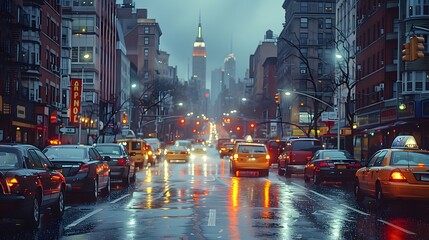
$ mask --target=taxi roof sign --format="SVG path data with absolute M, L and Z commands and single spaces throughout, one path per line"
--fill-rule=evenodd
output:
M 253 139 L 251 135 L 246 135 L 245 140 L 245 142 L 253 142 Z
M 418 149 L 418 147 L 417 143 L 415 139 L 412 135 L 399 135 L 401 136 L 397 136 L 392 143 L 391 148 L 405 148 Z

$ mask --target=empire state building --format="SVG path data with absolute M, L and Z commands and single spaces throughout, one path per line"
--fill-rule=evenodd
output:
M 197 37 L 193 45 L 192 71 L 192 78 L 195 82 L 197 84 L 199 91 L 199 95 L 198 93 L 200 100 L 203 96 L 206 88 L 206 52 L 205 43 L 202 37 L 202 35 L 201 16 L 200 18 L 198 28 L 198 32 Z

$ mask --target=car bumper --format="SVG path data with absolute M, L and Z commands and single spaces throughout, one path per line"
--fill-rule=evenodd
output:
M 82 178 L 70 177 L 66 177 L 66 188 L 67 192 L 90 192 L 94 191 L 94 186 L 93 179 L 87 178 L 88 177 Z
M 382 182 L 382 187 L 383 195 L 385 198 L 392 199 L 398 199 L 419 200 L 429 200 L 429 185 L 427 184 L 412 184 L 400 182 L 392 182 L 386 181 L 388 182 Z
M 355 176 L 356 170 L 344 170 L 328 169 L 324 169 L 317 172 L 319 179 L 322 178 L 325 180 L 338 181 L 351 181 L 355 179 Z
M 259 163 L 250 163 L 252 164 L 240 162 L 235 162 L 234 165 L 233 165 L 236 170 L 265 170 L 269 169 L 270 165 L 270 163 L 269 162 Z
M 0 218 L 22 218 L 27 217 L 26 214 L 29 213 L 29 206 L 33 205 L 32 204 L 32 199 L 34 199 L 30 196 L 16 195 L 1 195 L 0 198 Z
M 300 174 L 304 173 L 304 171 L 305 165 L 287 165 L 286 170 L 287 173 L 291 173 Z
M 120 166 L 110 166 L 110 171 L 111 179 L 119 179 L 126 178 L 128 175 L 128 167 Z

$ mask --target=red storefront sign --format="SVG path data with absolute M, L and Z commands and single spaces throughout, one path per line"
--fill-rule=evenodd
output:
M 79 114 L 81 111 L 81 105 L 82 85 L 82 80 L 80 79 L 71 79 L 71 98 L 70 96 L 71 101 L 70 106 L 71 106 L 70 117 L 70 124 L 74 125 L 78 125 L 79 123 Z

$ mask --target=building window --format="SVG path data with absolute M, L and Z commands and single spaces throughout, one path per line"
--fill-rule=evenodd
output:
M 307 72 L 307 65 L 304 63 L 300 63 L 299 67 L 300 69 L 300 73 L 302 74 L 306 74 Z
M 147 57 L 149 56 L 149 50 L 150 49 L 146 48 L 144 50 L 144 56 Z
M 149 45 L 149 37 L 144 37 L 144 45 Z
M 73 18 L 72 27 L 72 31 L 73 33 L 77 33 L 94 32 L 95 26 L 94 17 L 75 17 Z
M 72 47 L 72 62 L 93 62 L 93 47 Z
M 301 2 L 300 5 L 300 11 L 303 12 L 308 12 L 308 3 L 306 2 Z
M 308 53 L 308 49 L 306 48 L 301 48 L 300 51 L 301 49 L 301 53 L 303 57 L 307 58 Z
M 308 41 L 308 33 L 300 33 L 300 44 L 302 44 L 306 45 Z
M 150 28 L 147 26 L 144 27 L 144 32 L 145 34 L 149 34 L 150 32 Z
M 149 71 L 145 71 L 144 74 L 144 79 L 149 79 Z
M 327 29 L 331 29 L 332 27 L 332 19 L 330 18 L 326 18 L 325 21 L 325 28 Z
M 324 12 L 330 12 L 328 13 L 333 12 L 333 3 L 325 3 L 324 10 Z
M 323 29 L 324 23 L 324 19 L 323 18 L 319 18 L 318 21 L 318 27 L 319 29 Z
M 308 28 L 308 18 L 300 18 L 300 27 L 303 28 Z

